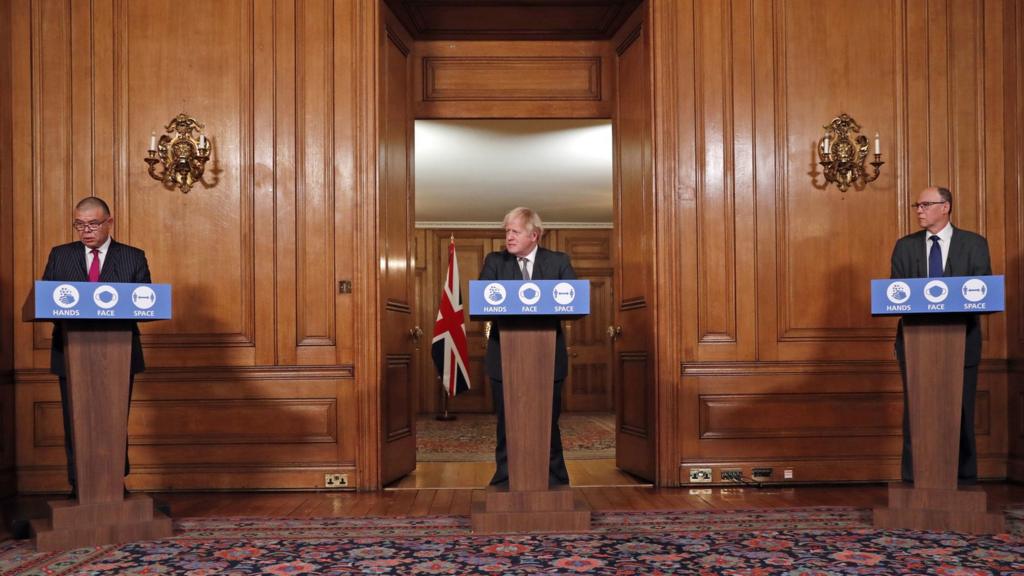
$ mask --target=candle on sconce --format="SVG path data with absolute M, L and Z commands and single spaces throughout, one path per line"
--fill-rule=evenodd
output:
M 823 141 L 823 149 L 826 154 L 830 153 L 830 142 L 828 134 L 826 134 Z
M 205 148 L 206 146 L 206 139 L 205 135 L 201 134 L 199 140 L 199 147 L 201 148 Z
M 876 132 L 874 140 L 874 153 L 877 155 L 881 154 L 880 153 L 880 140 L 879 133 Z
M 154 151 L 156 150 L 157 144 L 157 138 L 155 132 L 152 132 L 151 135 L 149 150 Z

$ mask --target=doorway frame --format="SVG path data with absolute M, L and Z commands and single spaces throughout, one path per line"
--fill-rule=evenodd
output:
M 676 205 L 677 166 L 675 135 L 680 113 L 667 103 L 676 102 L 675 72 L 670 63 L 674 61 L 673 42 L 658 42 L 674 33 L 671 8 L 650 0 L 645 0 L 637 10 L 644 10 L 644 23 L 650 34 L 646 65 L 651 81 L 649 95 L 651 102 L 651 192 L 654 204 L 654 287 L 653 318 L 655 379 L 654 383 L 655 487 L 679 486 L 678 419 L 678 397 L 682 358 L 676 356 L 680 342 L 677 318 L 682 309 L 680 295 L 669 287 L 675 284 L 661 279 L 676 277 L 680 253 L 679 211 Z M 355 29 L 358 47 L 356 77 L 360 80 L 358 122 L 356 129 L 358 146 L 355 179 L 357 244 L 355 252 L 358 263 L 354 280 L 356 301 L 355 330 L 361 336 L 356 345 L 355 367 L 358 429 L 360 437 L 357 443 L 357 486 L 359 490 L 381 490 L 382 453 L 380 447 L 383 423 L 381 400 L 382 375 L 379 315 L 380 271 L 379 241 L 381 228 L 378 216 L 379 184 L 377 166 L 379 145 L 377 100 L 380 87 L 380 35 L 383 0 L 357 4 Z M 692 192 L 681 197 L 683 201 L 693 201 Z M 616 131 L 616 120 L 612 114 L 613 135 Z

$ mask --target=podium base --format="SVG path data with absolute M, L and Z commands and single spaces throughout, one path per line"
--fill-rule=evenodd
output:
M 506 488 L 490 487 L 484 491 L 474 491 L 471 520 L 473 532 L 478 533 L 557 532 L 577 532 L 590 530 L 590 509 L 582 496 L 573 492 L 568 486 L 545 491 L 510 491 Z
M 49 501 L 49 518 L 31 520 L 31 529 L 37 552 L 46 552 L 93 546 L 163 538 L 172 535 L 172 520 L 161 512 L 155 512 L 152 499 L 146 495 L 133 494 L 120 501 L 86 504 L 79 504 L 75 501 Z
M 887 529 L 944 530 L 975 534 L 992 534 L 1004 532 L 1004 515 L 999 512 L 989 512 L 987 508 L 987 496 L 981 488 L 976 486 L 957 490 L 915 488 L 909 484 L 895 483 L 890 485 L 888 507 L 878 507 L 874 509 L 874 527 Z

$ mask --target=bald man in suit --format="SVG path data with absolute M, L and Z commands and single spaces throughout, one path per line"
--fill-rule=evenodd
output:
M 80 240 L 51 248 L 42 280 L 51 281 L 150 283 L 151 277 L 146 258 L 142 250 L 115 241 L 111 236 L 114 219 L 108 206 L 101 198 L 87 197 L 76 205 L 73 224 Z M 54 324 L 52 336 L 50 372 L 58 376 L 61 395 L 66 453 L 68 465 L 68 480 L 72 490 L 72 498 L 77 492 L 74 445 L 68 397 L 63 335 L 60 322 Z M 129 402 L 135 374 L 144 370 L 145 366 L 138 328 L 136 322 L 130 322 L 132 331 L 131 378 L 129 384 Z M 126 454 L 125 474 L 130 473 Z
M 986 239 L 978 234 L 955 227 L 951 224 L 952 194 L 947 188 L 929 187 L 922 191 L 913 206 L 922 230 L 903 237 L 894 246 L 891 263 L 891 278 L 917 278 L 951 276 L 984 276 L 992 274 L 988 245 Z M 957 317 L 964 323 L 966 333 L 958 473 L 959 481 L 964 484 L 972 484 L 977 482 L 977 451 L 974 427 L 975 403 L 979 364 L 981 360 L 982 338 L 978 315 L 964 314 Z M 908 407 L 905 401 L 903 421 L 903 446 L 901 466 L 901 478 L 908 483 L 913 481 L 911 433 Z M 906 399 L 906 370 L 902 319 L 898 326 L 895 348 L 903 382 L 904 395 Z
M 479 280 L 516 280 L 531 279 L 538 280 L 577 279 L 567 254 L 539 247 L 539 242 L 543 232 L 543 224 L 538 214 L 527 208 L 520 207 L 512 210 L 504 218 L 506 249 L 486 255 Z M 486 369 L 492 388 L 492 398 L 498 421 L 497 425 L 496 470 L 491 480 L 491 485 L 505 485 L 508 481 L 508 468 L 500 342 L 500 321 L 495 321 L 489 336 L 485 361 Z M 554 365 L 550 456 L 549 461 L 549 485 L 568 485 L 569 479 L 565 464 L 558 420 L 560 413 L 562 388 L 568 373 L 568 359 L 564 335 L 559 320 L 551 320 L 556 332 L 555 366 Z

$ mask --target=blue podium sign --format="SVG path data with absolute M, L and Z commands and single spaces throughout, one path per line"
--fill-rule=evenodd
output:
M 35 281 L 35 319 L 67 320 L 71 319 L 116 320 L 147 320 L 170 319 L 172 310 L 171 285 L 165 284 Z
M 590 313 L 590 285 L 588 280 L 503 280 L 497 281 L 475 280 L 469 282 L 470 316 L 582 316 Z
M 1000 275 L 991 276 L 890 279 L 877 279 L 871 281 L 872 315 L 958 313 L 979 313 L 1005 311 L 1004 290 L 1004 277 Z

